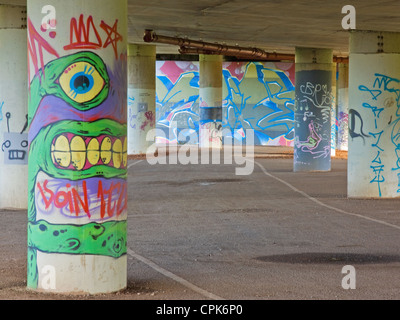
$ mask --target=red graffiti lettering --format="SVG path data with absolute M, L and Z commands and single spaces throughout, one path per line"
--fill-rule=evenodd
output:
M 109 189 L 104 189 L 101 181 L 99 181 L 97 197 L 101 199 L 101 205 L 100 218 L 104 218 L 107 210 L 107 216 L 112 217 L 114 214 L 116 208 L 116 216 L 118 216 L 127 208 L 127 204 L 126 183 L 121 186 L 121 182 L 114 185 L 112 182 Z M 118 199 L 113 201 L 113 197 L 114 191 L 119 194 Z M 109 195 L 106 199 L 105 195 Z
M 45 209 L 47 209 L 51 206 L 52 202 L 57 208 L 61 209 L 68 206 L 68 210 L 78 216 L 80 212 L 80 204 L 85 212 L 90 219 L 91 216 L 89 210 L 89 204 L 86 184 L 86 180 L 82 182 L 83 196 L 84 200 L 83 201 L 77 190 L 73 187 L 70 191 L 71 186 L 68 182 L 66 185 L 67 191 L 62 190 L 54 192 L 48 187 L 48 180 L 43 181 L 43 187 L 38 181 L 37 186 L 45 205 Z
M 89 205 L 87 192 L 86 181 L 83 181 L 82 183 L 82 187 L 84 194 L 84 202 L 78 193 L 76 189 L 73 188 L 72 191 L 75 207 L 75 211 L 77 216 L 79 215 L 80 211 L 78 201 L 81 204 L 84 211 L 90 219 L 91 216 L 89 210 Z
M 104 48 L 106 48 L 111 44 L 114 50 L 116 60 L 118 57 L 117 42 L 123 40 L 123 37 L 117 31 L 117 26 L 118 20 L 116 20 L 112 28 L 103 21 L 101 22 L 100 26 L 107 34 L 107 38 L 104 44 Z
M 38 181 L 37 186 L 39 189 L 45 204 L 45 208 L 48 209 L 50 206 L 54 196 L 54 194 L 51 190 L 47 188 L 48 181 L 46 179 L 43 184 L 43 188 L 42 187 Z M 50 199 L 47 199 L 47 198 L 44 192 L 45 191 L 46 192 L 50 194 Z
M 87 20 L 85 25 L 83 14 L 79 17 L 79 25 L 77 22 L 76 18 L 72 18 L 70 24 L 70 44 L 63 47 L 65 50 L 80 49 L 95 49 L 102 48 L 102 41 L 100 36 L 94 24 L 92 16 L 89 16 Z M 95 41 L 90 41 L 90 36 L 91 34 L 95 36 Z
M 64 47 L 65 50 L 82 49 L 95 49 L 106 48 L 110 45 L 112 45 L 115 54 L 115 58 L 118 59 L 117 43 L 123 40 L 122 34 L 118 33 L 117 28 L 118 21 L 117 19 L 112 27 L 107 24 L 103 21 L 101 21 L 100 26 L 105 32 L 107 36 L 106 40 L 104 41 L 104 45 L 101 37 L 94 23 L 92 15 L 88 17 L 85 25 L 84 17 L 82 13 L 79 18 L 79 22 L 77 22 L 76 18 L 72 18 L 70 22 L 70 43 Z

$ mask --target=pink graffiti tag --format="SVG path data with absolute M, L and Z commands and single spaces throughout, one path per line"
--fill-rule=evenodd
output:
M 142 124 L 140 128 L 142 130 L 144 130 L 147 125 L 151 125 L 149 126 L 154 127 L 155 123 L 154 113 L 152 111 L 148 111 L 146 112 L 145 113 L 145 117 L 146 119 Z
M 33 62 L 34 70 L 35 74 L 38 74 L 39 70 L 39 65 L 43 73 L 43 77 L 45 77 L 43 50 L 47 51 L 49 54 L 53 55 L 57 58 L 59 58 L 59 55 L 55 49 L 40 35 L 34 27 L 32 22 L 28 17 L 28 58 Z M 30 66 L 28 62 L 28 73 L 30 76 Z

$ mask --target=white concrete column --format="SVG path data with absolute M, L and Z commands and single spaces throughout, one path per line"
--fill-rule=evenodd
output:
M 130 44 L 128 51 L 128 154 L 145 154 L 148 147 L 155 141 L 147 141 L 146 138 L 148 131 L 156 128 L 156 99 L 155 95 L 156 77 L 156 46 L 150 45 L 138 45 Z
M 400 196 L 400 33 L 382 32 L 371 32 L 355 31 L 350 34 L 349 87 L 349 133 L 348 170 L 348 196 L 352 198 L 391 198 Z
M 333 96 L 332 93 L 332 69 L 333 53 L 331 49 L 296 48 L 296 52 L 295 61 L 296 65 L 295 122 L 294 130 L 295 134 L 294 149 L 294 171 L 329 171 L 331 168 L 331 112 Z
M 26 57 L 27 53 L 26 36 L 26 7 L 5 5 L 0 5 L 0 119 L 0 208 L 23 209 L 27 209 L 27 201 L 28 189 L 27 185 L 28 165 L 28 142 L 27 115 L 28 111 L 26 90 L 27 84 L 27 64 Z
M 222 148 L 222 67 L 223 57 L 219 55 L 200 55 L 199 58 L 200 71 L 199 106 L 200 113 L 199 136 L 199 144 L 201 148 Z
M 337 92 L 338 124 L 337 145 L 337 149 L 339 150 L 348 151 L 348 111 L 349 107 L 348 98 L 348 88 L 349 84 L 348 79 L 348 63 L 338 63 L 338 75 Z
M 27 287 L 39 291 L 66 293 L 105 293 L 121 290 L 127 286 L 127 125 L 127 0 L 68 0 L 28 0 L 28 33 L 29 101 L 28 108 L 29 130 L 29 182 Z

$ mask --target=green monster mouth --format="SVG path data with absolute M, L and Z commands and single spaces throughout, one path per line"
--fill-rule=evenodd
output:
M 55 178 L 61 178 L 73 180 L 81 180 L 87 178 L 99 176 L 106 178 L 111 178 L 115 177 L 126 178 L 127 154 L 127 148 L 126 125 L 117 123 L 113 120 L 107 119 L 102 119 L 92 122 L 84 122 L 67 120 L 58 122 L 42 129 L 31 145 L 30 151 L 35 159 L 37 159 L 46 173 Z

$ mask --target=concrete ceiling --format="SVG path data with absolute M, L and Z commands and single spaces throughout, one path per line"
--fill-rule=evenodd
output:
M 294 46 L 333 48 L 336 55 L 346 55 L 348 51 L 348 32 L 342 29 L 341 23 L 344 16 L 341 12 L 344 5 L 351 4 L 356 8 L 356 29 L 363 30 L 394 31 L 400 32 L 400 0 L 394 0 L 330 1 L 322 0 L 198 0 L 194 1 L 182 0 L 129 0 L 129 33 L 131 42 L 141 43 L 144 29 L 153 29 L 157 34 L 170 36 L 187 37 L 193 40 L 202 40 L 208 42 L 216 42 L 222 44 L 255 47 L 269 51 L 276 51 L 282 53 L 294 53 Z M 157 51 L 170 49 L 163 47 Z
M 194 40 L 200 40 L 222 44 L 255 47 L 269 51 L 275 51 L 281 53 L 294 53 L 295 46 L 333 48 L 335 55 L 348 55 L 348 31 L 342 30 L 341 21 L 344 16 L 341 12 L 343 5 L 352 4 L 356 10 L 356 29 L 361 30 L 391 31 L 400 32 L 400 0 L 335 0 L 331 1 L 321 0 L 167 0 L 128 0 L 129 38 L 129 43 L 143 43 L 143 34 L 145 29 L 152 29 L 158 34 L 162 35 L 184 37 Z M 158 45 L 158 53 L 178 53 L 178 48 L 166 45 Z M 0 0 L 0 3 L 23 5 L 27 0 Z

